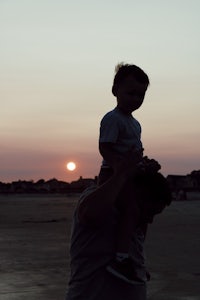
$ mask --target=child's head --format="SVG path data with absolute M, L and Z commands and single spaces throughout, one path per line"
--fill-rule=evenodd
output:
M 113 95 L 117 97 L 118 107 L 127 112 L 131 112 L 139 108 L 143 102 L 146 91 L 149 84 L 149 79 L 145 72 L 142 69 L 135 65 L 124 64 L 120 64 L 116 66 L 116 73 L 114 79 L 112 90 Z

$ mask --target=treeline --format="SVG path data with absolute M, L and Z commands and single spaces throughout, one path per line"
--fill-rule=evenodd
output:
M 97 183 L 97 177 L 91 178 L 84 178 L 81 176 L 78 180 L 70 183 L 64 181 L 60 181 L 54 178 L 46 181 L 43 179 L 41 179 L 36 182 L 32 180 L 29 181 L 23 180 L 14 181 L 10 183 L 6 183 L 0 182 L 0 194 L 19 193 L 80 193 L 86 188 L 93 184 Z M 169 175 L 166 177 L 172 192 L 176 194 L 181 191 L 186 192 L 195 191 L 200 192 L 200 170 L 193 170 L 190 174 L 184 175 Z
M 41 179 L 36 182 L 32 180 L 29 181 L 23 180 L 14 181 L 10 183 L 6 183 L 0 182 L 0 193 L 3 194 L 25 193 L 78 193 L 83 191 L 84 189 L 97 182 L 97 176 L 93 179 L 89 178 L 82 178 L 82 176 L 76 181 L 74 181 L 70 183 L 63 181 L 58 180 L 54 178 L 46 181 L 43 179 Z

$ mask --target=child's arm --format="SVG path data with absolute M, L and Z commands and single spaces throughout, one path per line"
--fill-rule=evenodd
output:
M 121 158 L 123 158 L 118 154 L 116 154 L 116 151 L 114 149 L 114 143 L 108 142 L 100 142 L 99 145 L 99 151 L 102 156 L 108 164 L 112 167 L 113 167 L 114 163 Z

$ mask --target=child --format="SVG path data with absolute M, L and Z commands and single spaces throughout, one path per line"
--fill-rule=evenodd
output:
M 116 68 L 116 73 L 113 84 L 112 91 L 113 95 L 117 98 L 117 107 L 113 110 L 107 113 L 102 119 L 100 129 L 99 150 L 103 158 L 101 169 L 99 175 L 99 184 L 101 185 L 111 177 L 113 173 L 113 167 L 116 161 L 128 155 L 135 155 L 136 164 L 135 171 L 133 168 L 133 173 L 129 180 L 125 183 L 124 187 L 117 200 L 116 204 L 120 212 L 120 216 L 118 236 L 116 247 L 116 258 L 111 265 L 107 266 L 107 270 L 117 276 L 131 283 L 143 283 L 134 272 L 130 272 L 129 251 L 131 239 L 133 232 L 137 227 L 141 219 L 141 208 L 138 204 L 138 198 L 142 196 L 134 179 L 137 173 L 145 172 L 150 173 L 155 173 L 160 169 L 160 165 L 154 160 L 149 160 L 147 157 L 143 158 L 143 149 L 141 139 L 141 127 L 138 121 L 132 116 L 132 112 L 136 110 L 142 105 L 149 83 L 149 79 L 142 69 L 134 65 L 120 64 Z
M 119 159 L 124 157 L 125 153 L 132 150 L 141 152 L 141 157 L 138 161 L 142 160 L 142 153 L 143 149 L 141 139 L 141 127 L 139 123 L 131 114 L 142 105 L 149 82 L 148 76 L 138 67 L 134 65 L 122 64 L 116 65 L 116 73 L 113 84 L 112 91 L 113 95 L 117 98 L 117 107 L 113 110 L 107 113 L 102 119 L 100 129 L 99 148 L 100 152 L 103 157 L 103 160 L 99 176 L 100 183 L 103 183 L 112 173 L 112 164 Z

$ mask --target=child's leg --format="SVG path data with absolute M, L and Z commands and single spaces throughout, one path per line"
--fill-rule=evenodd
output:
M 137 203 L 137 194 L 133 187 L 133 182 L 126 184 L 122 192 L 118 198 L 117 205 L 119 210 L 120 207 L 120 220 L 118 230 L 117 242 L 116 247 L 116 257 L 107 268 L 108 271 L 117 277 L 123 280 L 132 284 L 144 284 L 144 278 L 141 278 L 137 271 L 137 267 L 129 255 L 131 244 L 131 240 L 139 222 L 140 216 L 140 211 L 139 207 Z
M 119 219 L 118 234 L 116 244 L 116 256 L 114 260 L 107 266 L 107 270 L 112 274 L 117 277 L 123 280 L 132 284 L 144 284 L 144 280 L 137 271 L 137 267 L 136 264 L 129 255 L 131 244 L 131 240 L 135 231 L 139 224 L 141 212 L 140 206 L 138 202 L 140 202 L 140 195 L 137 188 L 135 187 L 134 182 L 132 178 L 127 180 L 127 181 L 119 194 L 115 204 L 120 214 Z
M 139 220 L 140 212 L 137 203 L 137 198 L 136 193 L 134 190 L 132 178 L 126 181 L 126 183 L 119 196 L 117 201 L 117 205 L 120 211 L 120 218 L 118 236 L 116 248 L 116 253 L 117 251 L 119 257 L 124 255 L 124 257 L 128 256 L 129 248 L 130 248 L 131 238 L 135 230 Z M 99 181 L 99 186 L 105 182 L 112 176 L 113 172 L 112 168 L 101 168 L 98 179 Z
M 124 257 L 128 256 L 129 251 L 131 242 L 131 239 L 138 225 L 140 217 L 140 210 L 138 204 L 138 196 L 137 192 L 134 188 L 133 182 L 134 181 L 131 180 L 127 181 L 127 182 L 119 196 L 118 201 L 118 206 L 120 210 L 120 218 L 118 236 L 116 248 L 116 253 L 117 251 L 119 258 L 121 253 L 123 257 L 124 253 Z

